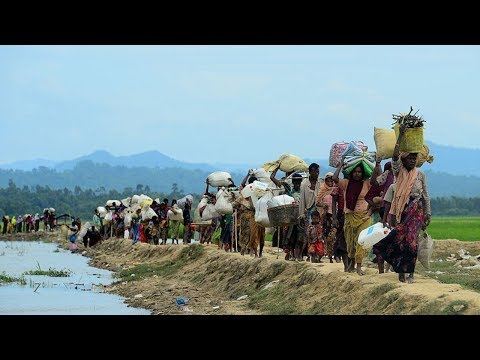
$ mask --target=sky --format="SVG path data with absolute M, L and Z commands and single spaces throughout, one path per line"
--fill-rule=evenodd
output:
M 139 45 L 126 46 L 100 45 L 11 46 L 0 45 L 0 127 L 1 144 L 0 163 L 41 158 L 58 161 L 76 158 L 98 150 L 106 150 L 117 156 L 135 154 L 155 150 L 181 161 L 209 163 L 244 163 L 274 161 L 284 153 L 291 153 L 304 158 L 328 159 L 331 144 L 338 141 L 362 140 L 374 151 L 373 127 L 391 128 L 393 115 L 409 111 L 411 105 L 425 120 L 425 140 L 439 144 L 479 149 L 480 119 L 479 87 L 480 83 L 480 46 L 434 45 L 295 45 L 291 46 L 243 45 L 197 45 L 193 46 Z

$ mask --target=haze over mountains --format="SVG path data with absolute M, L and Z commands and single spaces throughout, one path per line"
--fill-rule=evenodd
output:
M 128 156 L 115 156 L 106 151 L 100 150 L 72 160 L 57 162 L 45 159 L 25 160 L 0 165 L 0 187 L 6 187 L 10 178 L 19 186 L 48 185 L 53 188 L 62 187 L 71 188 L 78 185 L 83 188 L 90 188 L 98 185 L 107 188 L 115 188 L 120 190 L 126 187 L 135 187 L 139 182 L 155 190 L 162 191 L 169 191 L 173 182 L 177 182 L 180 188 L 187 192 L 202 192 L 205 186 L 204 182 L 205 176 L 214 171 L 221 170 L 230 172 L 238 185 L 249 168 L 257 168 L 267 161 L 271 161 L 276 159 L 259 159 L 258 163 L 253 162 L 240 164 L 230 163 L 192 163 L 176 160 L 157 151 L 150 151 Z M 426 163 L 421 169 L 427 173 L 430 191 L 432 196 L 480 196 L 480 149 L 469 149 L 440 145 L 427 142 L 431 153 L 436 158 L 432 164 Z M 328 165 L 328 159 L 317 159 L 305 158 L 306 163 L 317 162 L 321 166 L 321 177 L 328 171 L 334 171 Z M 161 169 L 169 168 L 169 175 L 165 176 Z

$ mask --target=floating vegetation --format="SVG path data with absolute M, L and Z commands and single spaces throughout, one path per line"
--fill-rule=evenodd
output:
M 37 265 L 38 269 L 34 270 L 27 271 L 22 274 L 27 275 L 40 275 L 54 277 L 68 277 L 72 274 L 72 270 L 66 269 L 58 270 L 50 267 L 48 270 L 42 270 L 37 260 Z
M 8 275 L 4 272 L 3 271 L 0 275 L 0 283 L 13 283 L 17 282 L 21 284 L 22 285 L 26 285 L 26 280 L 23 276 L 21 277 L 16 277 Z
M 31 270 L 23 273 L 25 275 L 41 275 L 53 277 L 68 277 L 71 275 L 72 271 L 67 269 L 58 270 L 53 268 L 49 268 L 48 270 L 43 270 L 39 269 L 35 270 Z

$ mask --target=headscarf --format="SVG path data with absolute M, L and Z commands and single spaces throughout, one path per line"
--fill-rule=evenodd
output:
M 397 178 L 395 188 L 394 197 L 391 205 L 390 214 L 394 214 L 396 217 L 397 223 L 400 223 L 401 219 L 401 215 L 406 204 L 409 202 L 410 194 L 418 173 L 418 170 L 415 166 L 411 171 L 406 170 L 402 162 Z M 410 153 L 408 152 L 400 152 L 400 158 L 406 158 Z

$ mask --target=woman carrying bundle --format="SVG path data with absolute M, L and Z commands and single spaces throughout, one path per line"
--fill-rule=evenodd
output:
M 387 236 L 374 246 L 375 250 L 379 252 L 384 260 L 391 264 L 395 272 L 399 273 L 399 281 L 406 282 L 414 283 L 414 272 L 417 255 L 417 238 L 421 229 L 425 229 L 430 224 L 431 212 L 429 194 L 428 194 L 425 174 L 416 168 L 417 153 L 400 152 L 399 147 L 406 130 L 405 124 L 399 126 L 399 136 L 396 143 L 392 160 L 392 168 L 396 178 L 395 190 L 389 213 L 396 221 L 397 225 Z M 404 276 L 409 273 L 408 279 Z
M 355 272 L 355 263 L 357 264 L 356 269 L 357 274 L 362 275 L 366 274 L 361 269 L 362 262 L 366 252 L 358 242 L 358 237 L 361 231 L 371 225 L 371 220 L 367 213 L 368 204 L 365 200 L 365 196 L 371 187 L 371 181 L 366 177 L 363 162 L 356 165 L 349 175 L 349 179 L 339 179 L 339 174 L 344 164 L 343 157 L 333 176 L 333 181 L 337 184 L 340 189 L 345 190 L 345 205 L 344 209 L 345 213 L 344 234 L 347 246 L 348 258 L 348 272 Z

